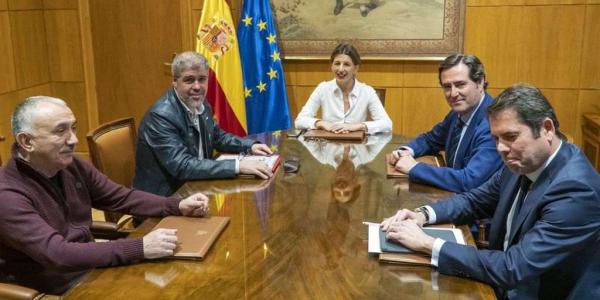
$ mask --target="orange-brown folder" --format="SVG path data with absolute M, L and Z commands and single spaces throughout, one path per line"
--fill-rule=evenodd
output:
M 191 259 L 202 259 L 206 254 L 219 235 L 229 222 L 230 217 L 225 217 L 215 216 L 203 218 L 198 218 L 179 216 L 170 216 L 163 218 L 152 230 L 160 228 L 177 229 L 177 236 L 178 240 L 174 255 L 170 258 Z
M 396 178 L 407 177 L 408 175 L 399 171 L 394 168 L 394 166 L 388 163 L 392 154 L 387 154 L 386 157 L 386 173 L 388 178 Z M 425 163 L 436 166 L 440 166 L 441 165 L 439 160 L 437 156 L 424 156 L 416 158 L 416 161 L 423 163 Z
M 356 141 L 360 141 L 364 140 L 365 136 L 365 131 L 355 131 L 347 133 L 335 133 L 324 130 L 312 129 L 304 133 L 304 138 L 307 139 L 319 138 L 331 140 L 337 140 Z
M 424 265 L 431 266 L 431 258 L 430 256 L 413 253 L 401 253 L 403 254 L 395 253 L 380 253 L 379 256 L 379 260 L 383 262 L 414 265 Z

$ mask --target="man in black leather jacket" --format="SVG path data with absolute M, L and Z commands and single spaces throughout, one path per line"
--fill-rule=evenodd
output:
M 268 146 L 248 139 L 240 138 L 221 129 L 213 118 L 212 108 L 205 102 L 208 80 L 208 67 L 206 59 L 196 52 L 184 52 L 175 57 L 172 64 L 173 86 L 166 91 L 144 116 L 140 125 L 136 154 L 136 170 L 133 184 L 135 188 L 160 195 L 171 195 L 188 180 L 227 178 L 235 177 L 238 173 L 253 174 L 266 179 L 272 176 L 272 172 L 263 161 L 229 160 L 217 161 L 213 159 L 213 149 L 223 152 L 236 153 L 246 153 L 258 155 L 268 155 L 272 153 Z

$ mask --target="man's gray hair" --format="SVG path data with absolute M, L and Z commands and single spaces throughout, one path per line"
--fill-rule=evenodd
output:
M 197 52 L 191 51 L 187 51 L 176 55 L 172 62 L 171 68 L 173 79 L 176 80 L 180 77 L 183 72 L 189 69 L 202 68 L 200 69 L 207 70 L 208 68 L 208 63 L 205 57 Z
M 57 105 L 66 107 L 67 105 L 63 100 L 56 98 L 48 96 L 35 96 L 26 98 L 23 102 L 18 105 L 13 113 L 11 118 L 12 132 L 15 137 L 20 133 L 24 132 L 31 133 L 32 131 L 32 122 L 36 113 L 38 105 L 44 103 L 49 103 Z

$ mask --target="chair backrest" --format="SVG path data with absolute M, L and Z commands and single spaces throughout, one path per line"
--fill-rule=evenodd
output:
M 375 91 L 377 95 L 383 106 L 385 106 L 386 89 L 384 88 L 375 88 Z
M 137 132 L 136 134 L 135 123 L 133 118 L 123 118 L 103 124 L 87 133 L 87 138 L 90 155 L 92 162 L 96 168 L 105 174 L 112 180 L 127 187 L 131 187 L 135 169 L 135 147 Z
M 4 141 L 5 139 L 5 137 L 4 136 L 0 136 L 0 142 Z M 2 159 L 0 154 L 0 167 L 2 164 Z
M 382 105 L 385 107 L 385 106 L 386 88 L 374 88 L 377 95 Z M 367 117 L 368 120 L 370 121 L 374 120 L 373 119 L 370 113 L 369 113 Z
M 92 162 L 96 168 L 106 175 L 113 181 L 127 187 L 131 188 L 135 170 L 135 147 L 137 135 L 133 118 L 122 118 L 101 125 L 87 134 L 87 139 L 90 156 Z M 117 223 L 123 214 L 111 212 L 105 212 L 105 220 L 109 222 Z

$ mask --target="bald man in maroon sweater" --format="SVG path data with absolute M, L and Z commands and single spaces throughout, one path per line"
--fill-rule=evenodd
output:
M 20 284 L 46 293 L 59 294 L 63 293 L 88 271 L 94 268 L 120 265 L 172 255 L 177 243 L 176 231 L 169 229 L 156 230 L 141 238 L 123 239 L 96 244 L 90 231 L 92 207 L 105 210 L 116 211 L 138 215 L 161 217 L 169 215 L 183 215 L 199 217 L 208 215 L 208 198 L 201 194 L 196 194 L 182 200 L 162 197 L 124 187 L 113 182 L 88 163 L 74 156 L 74 147 L 78 141 L 75 133 L 77 120 L 63 100 L 44 96 L 30 97 L 17 107 L 12 118 L 13 134 L 16 141 L 12 149 L 12 157 L 0 171 L 0 278 L 0 282 Z

